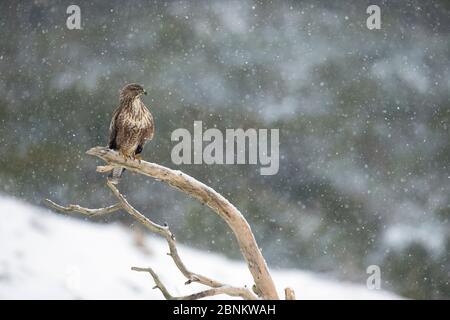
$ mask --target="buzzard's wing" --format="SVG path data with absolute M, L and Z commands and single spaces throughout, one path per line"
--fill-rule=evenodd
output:
M 155 129 L 153 117 L 151 113 L 150 112 L 148 113 L 149 119 L 147 127 L 146 125 L 144 136 L 145 140 L 152 140 L 153 138 Z
M 154 133 L 155 129 L 154 126 L 154 122 L 153 117 L 151 113 L 147 111 L 147 118 L 146 125 L 143 130 L 139 144 L 142 145 L 148 140 L 152 140 Z
M 143 106 L 145 111 L 146 109 L 146 116 L 145 114 L 146 120 L 146 124 L 142 131 L 140 136 L 139 141 L 135 154 L 140 154 L 143 150 L 143 148 L 146 142 L 147 141 L 152 139 L 154 134 L 155 129 L 154 126 L 154 121 L 152 115 L 145 106 L 144 104 Z
M 109 141 L 108 145 L 110 149 L 117 150 L 118 148 L 116 141 L 118 129 L 117 128 L 117 119 L 119 114 L 120 108 L 118 108 L 114 113 L 110 124 L 109 133 L 110 133 L 109 137 Z

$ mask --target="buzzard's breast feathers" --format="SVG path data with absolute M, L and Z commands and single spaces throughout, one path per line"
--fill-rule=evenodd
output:
M 151 114 L 142 101 L 138 97 L 132 101 L 123 101 L 117 110 L 114 112 L 110 126 L 110 131 L 109 148 L 120 151 L 123 155 L 132 156 L 135 154 L 138 147 L 142 148 L 146 141 L 151 140 L 154 134 L 154 122 Z

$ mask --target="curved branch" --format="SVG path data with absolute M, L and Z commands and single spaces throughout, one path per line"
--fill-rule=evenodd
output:
M 226 294 L 230 296 L 239 297 L 249 300 L 255 300 L 258 298 L 251 293 L 248 289 L 229 286 L 225 285 L 218 287 L 202 291 L 189 295 L 185 296 L 181 296 L 175 297 L 170 294 L 167 289 L 161 281 L 156 273 L 150 268 L 145 268 L 133 267 L 131 268 L 133 271 L 144 272 L 148 272 L 152 277 L 155 283 L 155 287 L 153 288 L 158 288 L 167 300 L 195 300 L 203 298 L 222 294 Z
M 53 208 L 59 211 L 68 213 L 73 212 L 77 212 L 87 216 L 92 217 L 99 216 L 111 213 L 119 210 L 122 209 L 122 205 L 119 203 L 106 207 L 102 208 L 94 209 L 85 208 L 78 205 L 71 204 L 66 207 L 57 204 L 49 199 L 44 199 L 44 203 Z
M 78 205 L 70 205 L 66 207 L 59 205 L 48 199 L 45 199 L 45 203 L 56 210 L 64 212 L 78 212 L 84 215 L 92 217 L 97 215 L 110 213 L 120 209 L 124 209 L 132 216 L 152 232 L 156 233 L 164 237 L 168 244 L 170 252 L 169 254 L 180 271 L 188 280 L 185 284 L 189 284 L 193 282 L 197 282 L 213 288 L 214 289 L 204 291 L 184 297 L 179 297 L 179 299 L 196 299 L 219 294 L 227 294 L 253 300 L 258 298 L 251 292 L 245 288 L 232 287 L 202 275 L 189 271 L 182 261 L 177 250 L 175 238 L 167 226 L 162 226 L 155 223 L 143 215 L 131 205 L 119 191 L 114 184 L 108 181 L 107 185 L 118 199 L 119 203 L 105 208 L 93 209 L 84 208 Z M 155 275 L 154 279 L 163 294 L 166 299 L 178 299 L 168 295 L 167 291 L 163 285 L 159 286 L 159 278 Z M 153 275 L 154 273 L 148 269 L 136 268 L 132 268 L 132 270 L 141 271 L 148 271 Z
M 255 282 L 256 287 L 262 298 L 267 299 L 279 299 L 275 286 L 270 274 L 266 263 L 257 245 L 253 234 L 249 225 L 241 213 L 225 198 L 213 189 L 190 176 L 178 170 L 172 170 L 163 166 L 145 161 L 131 160 L 126 160 L 116 152 L 105 147 L 95 147 L 87 151 L 87 154 L 99 157 L 108 163 L 108 168 L 115 166 L 125 167 L 129 170 L 161 180 L 195 198 L 208 206 L 218 214 L 228 225 L 232 230 L 238 242 L 241 251 L 246 261 Z
M 107 184 L 119 201 L 122 207 L 131 215 L 151 231 L 164 237 L 168 244 L 170 253 L 169 254 L 180 271 L 188 280 L 186 284 L 193 282 L 198 282 L 211 287 L 222 287 L 224 284 L 196 273 L 189 271 L 182 261 L 178 253 L 178 252 L 174 235 L 170 231 L 168 226 L 162 226 L 153 222 L 143 215 L 132 206 L 128 202 L 118 190 L 114 184 L 108 181 Z

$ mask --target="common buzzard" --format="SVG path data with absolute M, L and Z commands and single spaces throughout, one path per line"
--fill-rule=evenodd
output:
M 140 154 L 143 150 L 144 145 L 147 141 L 152 139 L 154 134 L 154 123 L 152 115 L 141 100 L 141 96 L 147 93 L 142 86 L 133 83 L 125 86 L 120 93 L 120 102 L 119 107 L 114 111 L 109 130 L 109 148 L 118 151 L 126 159 L 141 159 Z M 125 168 L 114 168 L 109 178 L 111 182 L 117 184 Z

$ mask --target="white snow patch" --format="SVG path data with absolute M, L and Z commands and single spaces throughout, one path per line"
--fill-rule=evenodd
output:
M 0 299 L 163 299 L 159 290 L 152 290 L 153 282 L 148 274 L 130 271 L 131 266 L 154 267 L 173 295 L 187 294 L 205 288 L 199 284 L 184 285 L 185 280 L 168 256 L 166 243 L 162 240 L 149 235 L 145 236 L 145 245 L 151 253 L 146 252 L 134 244 L 132 231 L 118 224 L 96 224 L 82 221 L 27 204 L 13 198 L 0 196 Z M 273 277 L 281 295 L 285 286 L 294 287 L 298 299 L 394 299 L 399 297 L 388 292 L 368 290 L 364 284 L 355 284 L 335 281 L 323 278 L 313 273 L 297 270 L 272 270 Z M 178 251 L 190 269 L 236 286 L 253 284 L 245 263 L 232 261 L 219 255 L 203 252 L 180 245 Z

